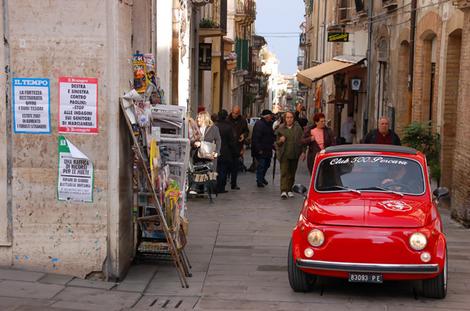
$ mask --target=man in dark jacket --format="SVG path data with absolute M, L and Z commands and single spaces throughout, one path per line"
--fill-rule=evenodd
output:
M 238 153 L 236 147 L 234 130 L 231 124 L 227 120 L 228 112 L 225 110 L 221 110 L 218 114 L 218 120 L 216 124 L 219 130 L 221 139 L 221 145 L 220 154 L 217 160 L 217 174 L 218 172 L 217 181 L 217 193 L 223 193 L 227 192 L 225 189 L 227 178 L 228 172 L 230 171 L 234 161 L 236 161 Z
M 249 131 L 247 122 L 245 118 L 241 116 L 240 111 L 241 113 L 240 107 L 236 105 L 232 109 L 231 113 L 228 118 L 228 122 L 232 125 L 235 131 L 235 145 L 238 152 L 238 156 L 233 162 L 230 174 L 231 174 L 231 189 L 240 189 L 237 184 L 237 179 L 239 167 L 239 159 L 243 160 L 243 153 L 244 151 L 243 146 L 245 139 L 249 136 Z
M 380 117 L 378 124 L 378 128 L 370 131 L 366 136 L 363 143 L 370 144 L 381 144 L 398 145 L 402 145 L 399 136 L 393 131 L 389 129 L 389 121 L 387 117 Z
M 252 140 L 252 155 L 257 159 L 258 163 L 256 174 L 257 187 L 263 187 L 268 184 L 265 177 L 267 171 L 270 166 L 272 155 L 273 149 L 273 145 L 275 141 L 275 137 L 272 124 L 273 114 L 270 110 L 263 110 L 261 114 L 261 119 L 257 121 L 253 129 Z
M 305 107 L 300 103 L 298 103 L 296 107 L 295 116 L 295 121 L 304 129 L 307 124 L 308 124 L 308 120 L 305 115 L 306 114 Z

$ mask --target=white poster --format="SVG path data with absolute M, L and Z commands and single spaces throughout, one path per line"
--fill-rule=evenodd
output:
M 98 80 L 94 78 L 59 77 L 59 126 L 58 124 L 59 133 L 98 133 Z
M 14 133 L 51 134 L 50 117 L 50 83 L 49 79 L 35 78 L 14 78 L 12 81 L 14 128 Z
M 57 189 L 59 201 L 92 202 L 93 202 L 93 194 L 94 180 L 93 165 L 91 161 L 67 139 L 63 136 L 59 136 L 59 157 L 58 180 L 58 187 Z

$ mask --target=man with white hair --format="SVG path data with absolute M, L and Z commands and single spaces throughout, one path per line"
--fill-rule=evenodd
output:
M 378 128 L 370 131 L 366 136 L 363 143 L 370 144 L 381 144 L 398 145 L 402 145 L 399 136 L 393 131 L 389 128 L 390 122 L 388 118 L 382 115 L 378 122 Z

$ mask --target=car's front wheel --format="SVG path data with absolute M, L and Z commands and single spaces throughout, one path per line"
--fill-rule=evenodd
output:
M 427 280 L 423 280 L 423 296 L 431 298 L 443 299 L 446 295 L 447 291 L 447 273 L 448 275 L 447 266 L 447 252 L 446 255 L 442 272 L 435 278 Z
M 316 280 L 316 276 L 308 274 L 299 269 L 296 265 L 293 254 L 292 247 L 292 239 L 289 244 L 288 261 L 288 272 L 289 282 L 292 289 L 296 292 L 306 292 L 311 291 Z

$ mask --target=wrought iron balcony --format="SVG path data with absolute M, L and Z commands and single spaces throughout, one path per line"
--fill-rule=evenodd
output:
M 201 8 L 201 18 L 199 22 L 199 36 L 204 37 L 221 36 L 226 34 L 227 22 L 227 0 L 212 0 L 212 3 L 209 3 Z
M 256 4 L 254 0 L 237 0 L 236 5 L 236 16 L 235 14 L 236 21 L 244 23 L 251 23 L 255 21 L 256 19 Z

